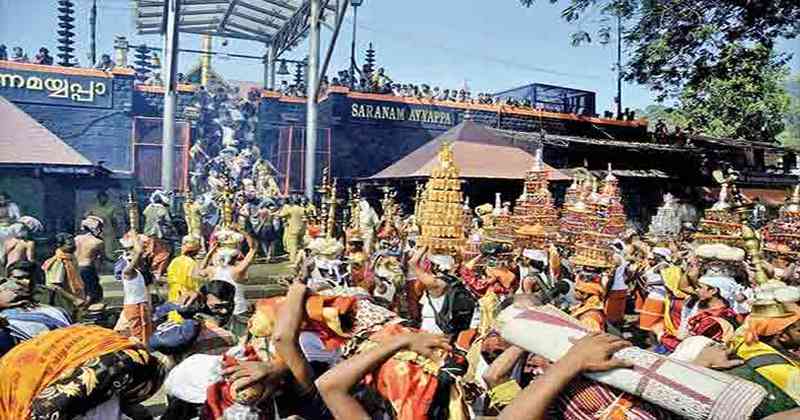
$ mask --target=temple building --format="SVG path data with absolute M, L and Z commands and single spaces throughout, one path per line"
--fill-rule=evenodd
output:
M 342 189 L 360 182 L 371 185 L 412 180 L 427 175 L 423 160 L 432 161 L 438 148 L 433 140 L 454 130 L 470 138 L 454 148 L 454 154 L 474 154 L 475 162 L 459 163 L 466 176 L 462 191 L 475 205 L 490 201 L 498 191 L 503 201 L 515 202 L 522 193 L 527 167 L 537 149 L 541 148 L 543 160 L 560 179 L 550 183 L 554 201 L 560 206 L 577 171 L 584 171 L 601 180 L 610 174 L 618 180 L 622 203 L 628 218 L 646 224 L 661 204 L 663 195 L 671 192 L 678 201 L 701 206 L 704 198 L 715 194 L 711 171 L 725 161 L 738 170 L 743 191 L 769 205 L 782 203 L 786 190 L 798 181 L 791 173 L 797 164 L 795 154 L 774 144 L 695 136 L 655 141 L 646 120 L 604 118 L 596 116 L 592 92 L 535 84 L 501 93 L 527 97 L 539 108 L 412 98 L 350 91 L 347 87 L 331 86 L 319 98 L 317 145 L 318 180 L 326 167 Z M 81 206 L 100 189 L 110 189 L 122 198 L 133 188 L 144 194 L 160 187 L 163 86 L 143 83 L 126 63 L 128 51 L 119 47 L 116 53 L 117 67 L 109 71 L 0 61 L 0 93 L 4 107 L 15 110 L 2 118 L 19 120 L 21 114 L 47 131 L 49 140 L 74 153 L 76 165 L 68 166 L 75 181 L 59 200 L 71 213 L 80 214 Z M 246 141 L 258 145 L 260 155 L 271 162 L 282 194 L 298 193 L 304 191 L 305 127 L 306 98 L 282 95 L 253 83 L 226 80 L 211 67 L 210 58 L 204 54 L 178 87 L 175 191 L 186 191 L 193 180 L 193 158 L 208 152 L 208 120 L 201 107 L 209 101 L 225 101 L 238 110 L 226 131 L 247 129 Z M 44 180 L 52 173 L 53 161 L 26 162 L 29 175 Z M 47 193 L 25 204 L 31 213 L 41 215 L 54 193 Z M 32 146 L 17 132 L 13 144 L 2 145 L 24 156 Z M 23 195 L 15 182 L 5 182 L 3 186 L 14 198 Z M 377 200 L 377 188 L 364 190 L 366 197 Z M 479 168 L 483 173 L 469 175 L 472 167 Z M 4 155 L 6 166 L 16 160 Z M 414 186 L 405 183 L 412 197 Z

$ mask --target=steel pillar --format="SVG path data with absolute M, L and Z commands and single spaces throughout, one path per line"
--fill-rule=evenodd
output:
M 320 16 L 321 0 L 310 0 L 309 56 L 307 71 L 308 81 L 307 85 L 306 141 L 305 178 L 304 189 L 306 197 L 313 199 L 316 177 L 316 155 L 318 111 L 317 106 L 317 90 L 319 77 L 320 53 Z
M 165 60 L 164 67 L 164 103 L 162 145 L 162 188 L 167 191 L 172 191 L 174 187 L 175 130 L 175 120 L 177 97 L 176 89 L 177 85 L 176 77 L 178 61 L 178 51 L 179 37 L 178 26 L 180 11 L 180 0 L 168 0 L 168 10 L 165 41 L 164 56 Z

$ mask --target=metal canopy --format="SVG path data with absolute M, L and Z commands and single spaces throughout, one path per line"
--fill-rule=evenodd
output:
M 299 43 L 305 35 L 309 25 L 309 16 L 310 8 L 307 0 L 180 0 L 180 19 L 178 25 L 179 32 L 209 35 L 257 41 L 274 47 L 276 57 Z M 166 27 L 166 0 L 135 0 L 136 27 L 139 34 L 163 34 Z M 328 4 L 331 0 L 323 0 L 321 19 L 325 19 L 327 13 L 336 11 L 335 7 Z

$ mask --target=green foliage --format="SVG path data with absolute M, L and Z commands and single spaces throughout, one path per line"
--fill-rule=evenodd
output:
M 639 109 L 635 110 L 637 117 L 646 118 L 648 121 L 649 129 L 654 132 L 655 126 L 660 119 L 662 121 L 667 125 L 668 129 L 673 130 L 676 126 L 683 127 L 687 126 L 687 117 L 679 108 L 671 107 L 659 104 L 648 105 L 645 109 Z
M 800 72 L 798 72 L 786 82 L 786 90 L 789 96 L 790 103 L 787 110 L 784 115 L 785 130 L 778 135 L 778 139 L 783 145 L 800 149 Z
M 602 18 L 595 32 L 599 43 L 607 42 L 618 17 L 624 22 L 623 39 L 629 59 L 623 68 L 625 80 L 648 86 L 657 94 L 660 102 L 670 97 L 678 100 L 677 108 L 690 124 L 699 131 L 710 135 L 740 137 L 755 140 L 770 141 L 783 130 L 783 114 L 790 105 L 781 83 L 789 55 L 775 53 L 774 42 L 780 38 L 794 38 L 800 34 L 800 2 L 793 0 L 754 1 L 726 0 L 562 0 L 566 5 L 561 15 L 567 22 L 578 22 L 589 12 L 599 12 Z M 590 32 L 582 30 L 572 34 L 573 45 L 593 41 Z M 523 6 L 531 6 L 537 0 L 519 0 Z M 552 4 L 561 3 L 557 0 L 547 0 Z
M 596 31 L 601 42 L 608 37 L 618 15 L 625 23 L 624 38 L 630 57 L 626 67 L 625 79 L 650 86 L 663 95 L 680 94 L 685 84 L 699 83 L 709 76 L 724 77 L 729 66 L 727 60 L 748 59 L 748 49 L 737 49 L 721 54 L 732 45 L 747 46 L 761 45 L 772 51 L 776 38 L 793 38 L 800 34 L 800 2 L 793 0 L 754 1 L 724 0 L 548 0 L 551 4 L 566 3 L 561 15 L 567 22 L 577 22 L 589 12 L 598 11 L 602 17 Z M 573 35 L 573 42 L 592 42 L 590 32 L 582 30 Z M 519 0 L 523 6 L 532 6 L 537 0 Z M 774 57 L 779 61 L 785 61 L 787 57 L 783 55 Z
M 770 55 L 765 47 L 750 48 L 752 59 L 748 61 L 722 60 L 727 63 L 724 77 L 711 76 L 685 86 L 679 97 L 679 106 L 686 117 L 687 123 L 698 128 L 705 134 L 718 137 L 744 138 L 751 140 L 770 142 L 784 129 L 783 117 L 789 106 L 789 98 L 783 86 L 787 73 L 783 64 L 770 59 Z

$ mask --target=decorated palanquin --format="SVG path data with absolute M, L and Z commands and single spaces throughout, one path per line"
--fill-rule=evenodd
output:
M 569 201 L 565 201 L 561 216 L 559 223 L 559 242 L 563 245 L 569 248 L 573 248 L 576 240 L 580 234 L 590 228 L 590 218 L 592 215 L 586 203 L 588 197 L 587 188 L 591 181 L 587 180 L 576 179 L 568 191 L 568 195 L 572 189 L 573 191 Z
M 383 187 L 384 196 L 381 201 L 381 205 L 383 213 L 377 235 L 380 240 L 387 240 L 398 237 L 400 234 L 397 224 L 400 211 L 399 206 L 395 200 L 397 195 L 397 191 L 389 187 Z
M 555 206 L 553 198 L 548 188 L 548 172 L 541 159 L 541 148 L 536 152 L 534 166 L 526 172 L 523 193 L 517 200 L 511 220 L 515 227 L 514 236 L 521 247 L 532 247 L 540 249 L 555 240 L 555 235 L 558 230 L 558 211 Z
M 745 201 L 730 192 L 735 186 L 732 180 L 718 180 L 721 184 L 718 200 L 712 207 L 704 211 L 704 215 L 699 224 L 698 231 L 692 238 L 700 244 L 708 244 L 721 243 L 736 247 L 743 247 L 742 232 L 744 227 L 742 220 L 749 211 L 750 207 Z
M 800 258 L 800 184 L 794 188 L 792 195 L 786 201 L 780 210 L 779 217 L 766 225 L 762 230 L 764 249 L 767 253 L 782 255 L 791 258 Z
M 682 225 L 676 201 L 672 195 L 668 193 L 664 195 L 664 202 L 662 206 L 658 208 L 656 215 L 652 219 L 649 230 L 648 235 L 656 240 L 667 240 L 677 238 L 680 233 Z
M 239 228 L 234 222 L 233 199 L 233 193 L 230 187 L 226 186 L 218 197 L 218 204 L 222 209 L 222 216 L 219 224 L 211 236 L 211 242 L 218 244 L 219 250 L 228 250 L 232 251 L 240 249 L 246 237 L 239 232 Z
M 603 182 L 602 188 L 598 189 L 597 179 L 584 170 L 585 175 L 577 174 L 573 185 L 568 189 L 564 207 L 559 224 L 559 240 L 562 244 L 571 248 L 575 248 L 579 242 L 587 243 L 586 232 L 600 233 L 614 237 L 622 233 L 625 228 L 626 218 L 618 181 L 609 165 L 608 174 Z M 595 243 L 597 238 L 589 238 L 588 243 Z
M 741 237 L 742 225 L 740 221 L 740 216 L 730 208 L 719 209 L 711 208 L 704 211 L 704 216 L 700 221 L 698 228 L 699 232 L 692 236 L 699 243 L 705 243 L 709 244 L 718 243 L 723 243 L 732 246 L 742 246 L 741 241 Z
M 587 230 L 578 235 L 574 247 L 574 252 L 570 260 L 574 265 L 582 267 L 588 267 L 606 270 L 613 268 L 613 252 L 610 244 L 615 238 L 615 236 L 593 231 Z
M 613 175 L 613 171 L 609 163 L 607 176 L 604 180 L 600 195 L 595 205 L 596 217 L 595 221 L 599 224 L 596 227 L 597 231 L 606 234 L 615 236 L 621 234 L 625 228 L 626 219 L 625 212 L 621 199 L 621 193 L 618 179 Z
M 459 177 L 461 173 L 453 160 L 452 145 L 444 143 L 439 153 L 439 166 L 432 169 L 431 176 L 426 185 L 421 197 L 417 210 L 416 219 L 420 227 L 421 233 L 418 244 L 429 247 L 433 253 L 445 253 L 458 252 L 465 242 L 461 185 Z

